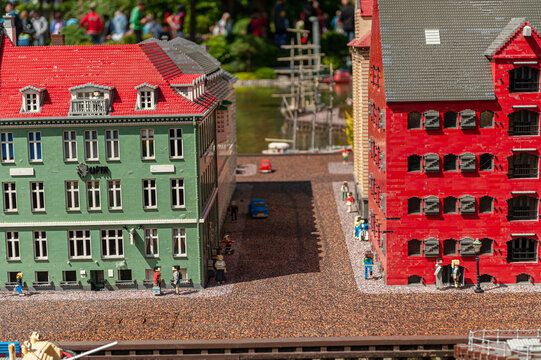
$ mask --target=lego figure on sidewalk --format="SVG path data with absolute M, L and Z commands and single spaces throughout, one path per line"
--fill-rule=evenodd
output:
M 154 276 L 153 291 L 154 295 L 161 295 L 161 267 L 159 266 L 155 266 L 154 269 Z
M 223 255 L 217 255 L 217 261 L 215 262 L 216 276 L 216 280 L 218 284 L 223 284 L 225 281 L 225 273 L 227 272 L 226 267 L 225 261 L 223 259 Z
M 347 212 L 350 213 L 352 212 L 352 207 L 354 203 L 354 199 L 351 192 L 349 192 L 347 198 L 346 197 Z
M 232 250 L 232 244 L 235 242 L 231 240 L 230 235 L 225 235 L 224 239 L 220 242 L 225 244 L 225 253 L 226 255 L 233 254 L 234 252 L 234 250 Z
M 342 187 L 341 186 L 342 196 L 342 200 L 345 201 L 346 201 L 349 191 L 348 182 L 346 181 L 344 181 Z
M 451 270 L 452 276 L 454 283 L 455 288 L 458 288 L 461 274 L 460 273 L 460 269 L 459 265 L 461 260 L 455 259 L 451 261 Z
M 173 273 L 173 280 L 175 287 L 175 293 L 178 295 L 180 295 L 180 281 L 182 277 L 181 273 L 180 272 L 180 267 L 179 265 L 175 265 L 172 267 Z
M 237 220 L 238 207 L 235 202 L 236 201 L 232 201 L 230 206 L 231 216 L 231 220 L 232 222 Z
M 364 260 L 363 260 L 365 268 L 365 279 L 368 279 L 368 276 L 369 274 L 371 278 L 373 275 L 373 270 L 372 270 L 374 262 L 373 261 L 373 255 L 371 252 L 367 252 L 366 251 Z
M 436 263 L 435 270 L 434 274 L 436 279 L 436 287 L 437 289 L 441 289 L 443 288 L 443 284 L 442 261 L 443 263 L 442 259 L 437 259 Z
M 362 219 L 361 222 L 361 240 L 364 241 L 368 241 L 369 239 L 368 233 L 369 227 L 367 221 L 368 220 Z
M 342 152 L 343 162 L 345 165 L 348 161 L 349 157 L 349 152 L 350 151 L 346 150 Z
M 355 239 L 359 240 L 361 235 L 362 225 L 362 221 L 360 216 L 357 216 L 354 223 L 354 229 Z
M 18 272 L 16 276 L 16 286 L 14 290 L 15 291 L 19 293 L 19 296 L 24 296 L 23 291 L 22 293 L 23 279 L 23 274 L 22 272 Z

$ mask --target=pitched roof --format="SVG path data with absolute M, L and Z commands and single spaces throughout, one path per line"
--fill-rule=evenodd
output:
M 499 50 L 510 38 L 526 21 L 526 18 L 512 18 L 506 26 L 488 47 L 484 54 L 486 56 L 493 56 L 495 52 Z
M 484 53 L 509 23 L 511 19 L 526 16 L 533 26 L 541 26 L 541 6 L 539 0 L 476 0 L 459 2 L 446 0 L 379 0 L 379 14 L 383 67 L 386 97 L 388 102 L 423 101 L 448 101 L 491 100 L 495 98 L 490 62 Z M 440 41 L 439 45 L 426 44 L 425 30 L 438 30 Z
M 57 46 L 29 47 L 15 47 L 6 36 L 2 36 L 0 50 L 0 101 L 3 105 L 0 111 L 0 119 L 36 117 L 34 118 L 67 117 L 70 109 L 71 91 L 85 85 L 99 86 L 105 89 L 114 88 L 113 102 L 109 116 L 150 115 L 201 115 L 217 104 L 219 99 L 208 91 L 193 102 L 177 93 L 172 87 L 172 83 L 190 83 L 196 78 L 204 76 L 204 71 L 197 74 L 185 74 L 182 67 L 178 66 L 157 43 L 143 43 L 135 45 Z M 46 89 L 44 103 L 40 113 L 20 113 L 22 102 L 21 89 L 30 86 L 38 87 Z M 155 110 L 135 111 L 137 95 L 136 87 L 145 82 L 158 87 L 158 102 Z M 229 80 L 224 77 L 222 81 L 230 84 Z
M 351 47 L 361 48 L 365 48 L 370 47 L 371 39 L 371 31 L 368 31 L 364 36 L 359 39 L 355 39 L 349 42 L 347 45 Z

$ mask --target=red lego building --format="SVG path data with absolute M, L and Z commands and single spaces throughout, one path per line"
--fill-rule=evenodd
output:
M 541 24 L 541 4 L 538 0 L 449 2 L 438 0 L 379 1 L 374 3 L 370 61 L 369 110 L 369 223 L 377 260 L 388 285 L 435 284 L 434 267 L 438 258 L 443 259 L 443 283 L 451 283 L 451 260 L 459 259 L 464 283 L 475 283 L 477 274 L 473 241 L 478 238 L 482 243 L 480 254 L 481 282 L 506 283 L 541 283 L 539 203 L 541 192 L 539 177 L 539 137 L 541 37 L 537 30 Z

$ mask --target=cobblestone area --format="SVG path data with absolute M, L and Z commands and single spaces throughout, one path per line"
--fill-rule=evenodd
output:
M 226 258 L 229 276 L 225 294 L 221 296 L 201 296 L 193 295 L 135 298 L 120 297 L 108 299 L 91 298 L 102 294 L 90 294 L 88 299 L 75 301 L 65 292 L 66 300 L 44 300 L 28 301 L 16 298 L 0 302 L 0 340 L 25 340 L 32 331 L 38 331 L 45 337 L 56 340 L 209 339 L 286 337 L 396 335 L 464 335 L 469 329 L 498 328 L 541 328 L 541 293 L 495 293 L 475 294 L 471 291 L 405 294 L 360 292 L 351 265 L 340 217 L 337 211 L 333 183 L 353 180 L 351 175 L 330 174 L 328 163 L 342 161 L 339 155 L 290 155 L 270 158 L 275 172 L 242 177 L 235 198 L 245 223 L 226 221 L 225 229 L 235 241 L 235 255 Z M 252 197 L 263 197 L 271 210 L 268 219 L 253 219 L 246 217 L 248 200 Z M 239 164 L 258 164 L 262 156 L 239 156 Z M 204 291 L 220 291 L 216 287 Z

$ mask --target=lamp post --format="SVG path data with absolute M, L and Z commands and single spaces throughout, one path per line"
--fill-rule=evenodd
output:
M 472 243 L 475 253 L 476 257 L 477 277 L 477 285 L 474 291 L 476 293 L 483 293 L 484 291 L 480 286 L 480 282 L 479 263 L 479 254 L 482 244 L 482 243 L 478 238 Z

